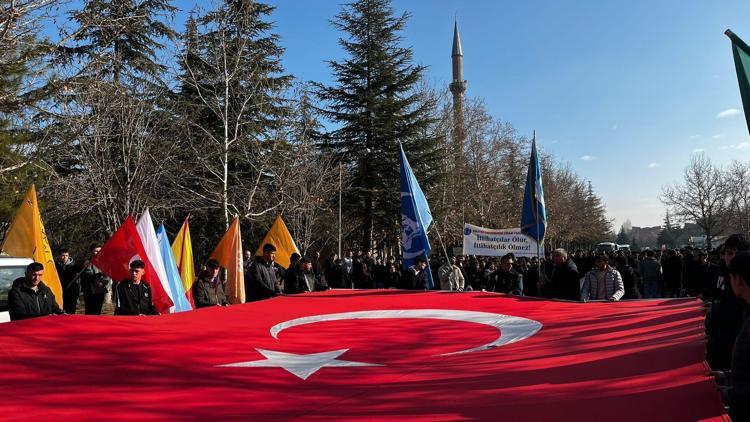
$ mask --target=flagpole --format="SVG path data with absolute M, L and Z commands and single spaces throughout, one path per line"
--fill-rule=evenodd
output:
M 435 222 L 433 226 L 438 236 L 441 247 L 443 249 L 444 253 L 445 256 L 449 263 L 450 260 L 446 249 L 439 230 L 437 226 L 437 222 Z
M 343 260 L 342 253 L 342 165 L 339 161 L 339 193 L 338 216 L 338 258 Z
M 536 232 L 535 234 L 537 246 L 536 244 L 538 263 L 538 273 L 537 284 L 541 279 L 541 274 L 542 260 L 540 254 L 540 249 L 539 226 L 539 199 L 534 194 L 535 201 L 534 201 Z M 532 152 L 536 149 L 535 146 L 535 131 L 533 129 Z M 541 175 L 535 174 L 535 179 Z M 538 164 L 538 153 L 536 159 Z M 534 190 L 536 190 L 536 186 L 534 186 Z

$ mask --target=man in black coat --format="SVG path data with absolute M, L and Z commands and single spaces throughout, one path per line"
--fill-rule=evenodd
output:
M 670 249 L 662 259 L 661 265 L 662 265 L 664 288 L 664 297 L 679 297 L 683 286 L 684 265 L 682 258 L 678 256 L 677 251 Z
M 576 301 L 580 300 L 581 287 L 579 279 L 580 278 L 577 266 L 572 260 L 568 258 L 567 252 L 563 249 L 557 249 L 551 253 L 552 265 L 545 265 L 544 271 L 545 283 L 543 296 Z
M 292 253 L 290 257 L 290 263 L 289 267 L 285 271 L 283 279 L 284 281 L 283 286 L 283 290 L 285 294 L 290 294 L 299 293 L 296 291 L 297 279 L 297 275 L 301 270 L 301 256 L 297 253 Z
M 276 283 L 275 257 L 276 247 L 270 243 L 263 246 L 263 253 L 262 257 L 258 257 L 252 265 L 249 272 L 249 276 L 246 282 L 246 302 L 256 301 L 266 299 L 277 296 Z
M 292 294 L 316 291 L 323 291 L 328 290 L 328 286 L 323 283 L 315 274 L 313 269 L 312 260 L 306 256 L 301 258 L 298 270 L 294 272 L 292 277 L 287 278 L 290 284 L 288 287 L 285 284 L 286 292 Z
M 425 257 L 421 256 L 417 256 L 414 260 L 414 264 L 403 272 L 401 280 L 401 288 L 411 290 L 429 290 L 427 274 L 425 270 L 427 266 L 427 261 Z
M 62 314 L 63 312 L 58 305 L 52 291 L 43 283 L 42 279 L 44 272 L 43 264 L 37 262 L 33 262 L 27 266 L 25 276 L 15 280 L 8 295 L 8 308 L 11 321 L 43 316 L 54 314 Z
M 719 298 L 711 303 L 711 310 L 706 321 L 708 338 L 706 358 L 711 368 L 717 370 L 727 370 L 730 364 L 733 346 L 742 324 L 747 305 L 742 299 L 738 298 L 733 290 L 728 269 L 732 260 L 738 252 L 750 251 L 750 242 L 741 234 L 733 234 L 726 239 L 723 248 L 723 268 L 717 282 L 720 289 Z
M 713 373 L 717 378 L 722 394 L 729 402 L 729 413 L 733 421 L 750 421 L 750 311 L 746 311 L 742 318 L 740 327 L 734 343 L 729 372 L 718 371 Z M 733 258 L 728 267 L 731 289 L 746 309 L 750 309 L 750 254 L 746 252 L 739 252 Z
M 502 293 L 507 293 L 515 295 L 521 295 L 523 291 L 523 276 L 515 270 L 513 266 L 514 262 L 514 258 L 512 254 L 507 254 L 501 258 L 500 266 L 493 279 L 494 282 L 491 289 L 492 291 Z
M 114 315 L 156 315 L 159 314 L 153 304 L 151 286 L 142 278 L 145 272 L 145 263 L 140 260 L 136 260 L 130 263 L 130 278 L 117 283 L 113 291 L 115 296 L 113 298 L 115 305 Z
M 70 256 L 69 249 L 63 248 L 58 251 L 58 255 L 55 261 L 56 268 L 62 287 L 63 305 L 64 309 L 67 314 L 75 314 L 78 300 L 81 288 L 77 275 L 79 269 L 75 265 L 73 260 Z
M 111 278 L 102 273 L 100 269 L 91 264 L 91 260 L 98 254 L 101 249 L 100 245 L 95 243 L 90 246 L 90 258 L 84 265 L 84 269 L 80 272 L 81 288 L 84 296 L 85 312 L 86 315 L 100 315 L 105 297 L 105 296 L 112 284 Z

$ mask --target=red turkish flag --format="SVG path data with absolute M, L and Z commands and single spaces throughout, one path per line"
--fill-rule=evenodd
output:
M 258 302 L 150 317 L 67 316 L 47 317 L 0 324 L 4 352 L 0 364 L 4 380 L 0 385 L 0 415 L 38 420 L 165 419 L 226 420 L 358 420 L 653 421 L 728 421 L 715 385 L 706 374 L 700 301 L 688 299 L 613 302 L 609 303 L 568 303 L 475 292 L 336 291 L 280 297 Z
M 152 299 L 157 310 L 161 313 L 169 313 L 169 308 L 174 305 L 171 299 L 162 286 L 152 265 L 148 258 L 132 217 L 130 215 L 108 241 L 102 247 L 100 251 L 92 260 L 92 264 L 99 268 L 102 272 L 112 278 L 116 283 L 130 278 L 129 267 L 130 263 L 135 260 L 142 260 L 145 265 L 145 272 L 143 278 L 150 285 L 152 293 Z

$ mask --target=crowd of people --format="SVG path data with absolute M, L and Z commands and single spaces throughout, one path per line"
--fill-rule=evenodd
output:
M 573 301 L 616 301 L 624 299 L 691 297 L 702 298 L 706 311 L 707 361 L 735 420 L 750 420 L 750 243 L 741 235 L 731 235 L 719 250 L 709 252 L 688 247 L 682 249 L 605 253 L 575 251 L 571 256 L 565 249 L 556 249 L 540 260 L 536 257 L 517 257 L 512 254 L 496 257 L 455 256 L 443 258 L 416 257 L 407 269 L 399 257 L 383 258 L 372 252 L 349 250 L 343 258 L 331 253 L 323 263 L 318 252 L 305 256 L 294 253 L 286 269 L 276 263 L 276 248 L 271 244 L 263 245 L 263 255 L 255 258 L 249 250 L 245 252 L 244 261 L 246 298 L 248 302 L 266 299 L 283 294 L 294 294 L 331 289 L 388 289 L 426 290 L 431 288 L 430 279 L 435 279 L 433 288 L 455 291 L 483 291 Z M 56 268 L 63 288 L 62 309 L 58 306 L 53 293 L 44 283 L 44 266 L 36 261 L 27 267 L 25 276 L 16 280 L 8 296 L 10 319 L 15 320 L 53 314 L 76 313 L 80 297 L 84 297 L 84 314 L 99 315 L 106 300 L 111 298 L 115 315 L 153 315 L 158 313 L 153 303 L 150 285 L 144 278 L 145 264 L 138 259 L 130 263 L 130 278 L 115 283 L 89 262 L 102 248 L 95 243 L 86 262 L 76 265 L 67 249 L 61 249 L 56 259 Z M 229 305 L 219 262 L 211 259 L 205 263 L 192 286 L 192 297 L 196 308 Z

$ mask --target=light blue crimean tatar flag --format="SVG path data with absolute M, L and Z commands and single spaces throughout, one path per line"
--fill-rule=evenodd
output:
M 156 234 L 160 252 L 163 260 L 169 286 L 173 294 L 173 300 L 175 308 L 175 312 L 180 312 L 192 310 L 192 307 L 185 293 L 185 291 L 167 235 L 165 228 L 162 223 L 157 229 Z
M 402 145 L 400 145 L 400 182 L 401 208 L 404 268 L 408 268 L 414 264 L 414 258 L 421 256 L 427 257 L 431 249 L 426 232 L 433 220 L 427 201 L 409 164 Z M 433 288 L 434 284 L 429 265 L 425 269 L 428 279 L 429 287 Z
M 528 236 L 540 242 L 544 239 L 546 224 L 547 223 L 541 172 L 534 136 L 532 142 L 532 146 L 525 188 L 521 220 L 521 231 Z

